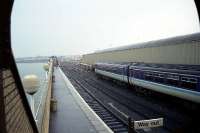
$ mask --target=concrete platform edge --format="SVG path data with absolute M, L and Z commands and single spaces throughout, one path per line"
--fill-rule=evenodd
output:
M 86 116 L 90 121 L 97 131 L 97 132 L 102 133 L 113 133 L 113 132 L 103 121 L 89 106 L 80 95 L 76 90 L 69 80 L 65 75 L 63 71 L 62 71 L 59 66 L 59 70 L 62 76 L 64 81 L 65 81 L 65 83 L 69 88 L 71 93 L 75 99 L 76 103 L 78 104 L 85 114 Z

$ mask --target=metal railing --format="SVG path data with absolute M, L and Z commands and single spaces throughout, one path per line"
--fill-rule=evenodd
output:
M 49 125 L 50 111 L 50 107 L 51 93 L 53 77 L 53 61 L 51 58 L 50 65 L 47 78 L 46 81 L 45 85 L 44 83 L 44 88 L 43 88 L 44 93 L 42 94 L 41 98 L 36 114 L 36 120 L 39 132 L 42 133 L 48 133 L 49 129 Z

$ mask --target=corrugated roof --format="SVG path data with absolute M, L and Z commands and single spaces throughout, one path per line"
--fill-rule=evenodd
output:
M 134 44 L 123 46 L 118 47 L 114 48 L 112 48 L 101 50 L 94 52 L 95 53 L 101 53 L 115 51 L 120 51 L 124 50 L 140 48 L 153 47 L 169 45 L 175 45 L 180 44 L 193 42 L 200 41 L 200 33 L 193 33 L 195 34 L 183 35 L 185 36 L 180 36 L 164 39 L 151 41 L 145 42 Z

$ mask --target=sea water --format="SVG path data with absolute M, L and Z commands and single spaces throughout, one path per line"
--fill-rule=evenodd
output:
M 39 79 L 40 83 L 38 89 L 38 91 L 33 95 L 35 103 L 34 110 L 35 113 L 34 116 L 37 121 L 40 121 L 37 119 L 41 119 L 42 115 L 43 115 L 42 113 L 44 109 L 45 98 L 47 93 L 47 85 L 46 72 L 43 67 L 45 63 L 17 63 L 18 71 L 20 75 L 21 79 L 22 80 L 24 76 L 32 74 L 37 75 L 37 76 Z M 30 106 L 30 95 L 28 94 L 26 94 L 28 100 Z

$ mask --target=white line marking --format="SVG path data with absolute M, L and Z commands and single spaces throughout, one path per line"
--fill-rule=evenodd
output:
M 109 105 L 118 112 L 124 116 L 128 119 L 128 115 L 122 112 L 116 107 L 113 105 L 114 104 L 110 102 L 110 103 L 107 104 Z

